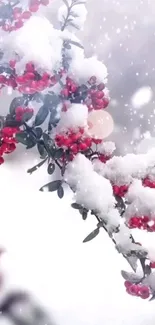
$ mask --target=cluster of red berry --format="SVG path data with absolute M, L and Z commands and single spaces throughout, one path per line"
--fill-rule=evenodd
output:
M 79 131 L 75 133 L 76 132 L 68 131 L 64 136 L 64 134 L 60 134 L 56 135 L 55 139 L 57 146 L 65 149 L 69 149 L 70 153 L 71 153 L 74 155 L 75 155 L 80 152 L 86 151 L 87 150 L 91 147 L 93 139 L 92 141 L 92 139 L 85 136 L 84 133 L 84 129 L 80 128 L 79 127 Z
M 69 98 L 68 97 L 76 92 L 78 88 L 78 86 L 71 78 L 67 77 L 66 79 L 66 83 L 64 87 L 61 92 L 61 96 L 65 99 Z
M 31 62 L 27 63 L 25 67 L 25 71 L 23 75 L 20 76 L 16 75 L 15 70 L 15 66 L 16 62 L 17 61 L 13 60 L 9 62 L 11 68 L 14 69 L 14 74 L 12 74 L 8 76 L 6 76 L 3 74 L 0 75 L 0 84 L 2 89 L 5 86 L 9 86 L 13 88 L 14 89 L 18 89 L 18 91 L 24 94 L 34 94 L 34 93 L 42 91 L 48 87 L 55 85 L 57 81 L 57 79 L 55 75 L 51 76 L 46 72 L 45 71 L 42 75 L 37 72 L 33 63 Z M 61 77 L 63 73 L 61 70 L 59 73 L 60 77 Z
M 116 185 L 113 185 L 113 191 L 114 195 L 122 197 L 125 197 L 123 196 L 127 193 L 129 186 L 130 185 L 124 185 L 120 186 Z
M 5 31 L 10 32 L 16 30 L 20 28 L 24 25 L 24 21 L 30 18 L 33 12 L 37 12 L 39 8 L 40 4 L 41 5 L 47 6 L 49 4 L 49 0 L 31 0 L 29 6 L 28 10 L 24 11 L 23 12 L 22 7 L 16 7 L 12 8 L 12 12 L 9 11 L 10 15 L 9 20 L 7 14 L 7 19 L 4 19 L 2 26 L 2 29 Z M 4 4 L 5 8 L 7 6 L 9 6 Z M 2 5 L 2 0 L 1 3 Z
M 98 157 L 98 158 L 101 162 L 105 163 L 112 157 L 108 156 L 107 156 L 103 154 L 99 154 Z
M 149 287 L 146 286 L 141 284 L 134 284 L 128 281 L 124 281 L 126 282 L 124 284 L 126 288 L 126 292 L 131 295 L 133 296 L 137 296 L 142 298 L 143 299 L 147 299 L 149 298 L 151 293 Z
M 147 216 L 137 217 L 139 216 L 135 216 L 131 218 L 130 219 L 128 222 L 128 226 L 130 229 L 139 228 L 137 229 L 147 230 L 149 232 L 154 232 L 155 230 L 155 219 L 150 218 Z
M 19 128 L 11 127 L 4 127 L 0 132 L 0 164 L 4 163 L 4 160 L 3 155 L 6 154 L 12 153 L 16 148 L 16 141 L 15 136 L 18 131 L 19 133 Z
M 153 188 L 155 188 L 155 181 L 151 180 L 147 177 L 148 178 L 143 179 L 143 183 L 142 181 L 143 186 Z
M 88 84 L 90 84 L 90 88 L 88 92 L 88 96 L 85 101 L 85 102 L 88 107 L 89 111 L 96 110 L 105 109 L 109 104 L 109 99 L 105 93 L 104 92 L 105 87 L 104 83 L 97 84 L 97 78 L 94 76 L 93 76 L 89 79 Z

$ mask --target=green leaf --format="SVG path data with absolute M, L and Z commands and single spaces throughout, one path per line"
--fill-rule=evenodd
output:
M 43 132 L 41 127 L 38 127 L 33 130 L 33 131 L 36 135 L 37 138 L 40 139 L 42 135 Z
M 82 210 L 81 208 L 80 214 L 82 215 L 82 219 L 85 221 L 87 218 L 88 214 L 88 210 L 84 208 Z
M 60 186 L 57 191 L 58 196 L 60 199 L 63 198 L 64 194 L 64 190 L 62 186 Z
M 33 111 L 31 112 L 25 112 L 22 117 L 22 122 L 26 122 L 31 119 L 33 115 Z
M 71 206 L 71 207 L 75 209 L 79 210 L 83 207 L 81 205 L 76 203 L 72 203 Z
M 63 156 L 64 152 L 65 151 L 61 148 L 59 149 L 55 152 L 54 157 L 55 159 L 59 159 Z
M 150 301 L 151 301 L 155 300 L 155 294 L 154 292 L 152 296 L 149 300 Z
M 31 174 L 43 165 L 47 160 L 47 158 L 45 159 L 33 167 L 27 170 L 27 173 Z
M 47 107 L 48 106 L 43 106 L 45 105 L 41 106 L 35 118 L 35 126 L 38 126 L 42 124 L 46 119 L 48 115 L 49 111 Z
M 99 228 L 97 228 L 87 236 L 83 241 L 83 243 L 90 241 L 96 237 L 99 233 Z
M 49 193 L 50 192 L 57 191 L 60 186 L 61 186 L 62 180 L 57 180 L 53 181 L 47 184 L 40 188 L 40 191 L 44 191 L 44 189 L 48 188 Z
M 52 175 L 54 173 L 55 169 L 55 164 L 51 163 L 48 165 L 48 170 L 47 168 L 48 174 Z
M 16 140 L 20 143 L 25 144 L 23 145 L 28 145 L 28 135 L 26 131 L 22 131 L 24 132 L 18 132 L 16 135 Z
M 82 49 L 84 49 L 84 47 L 79 43 L 75 41 L 71 40 L 69 40 L 69 43 L 78 47 Z
M 27 143 L 28 141 L 26 149 L 30 149 L 34 147 L 35 146 L 37 142 L 35 138 L 33 136 L 29 136 L 27 139 Z
M 37 148 L 41 157 L 46 157 L 47 156 L 47 152 L 46 151 L 43 143 L 42 142 L 38 142 L 40 143 L 37 143 Z

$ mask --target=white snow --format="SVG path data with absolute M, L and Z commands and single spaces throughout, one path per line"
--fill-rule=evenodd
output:
M 71 77 L 76 78 L 74 79 L 81 83 L 86 82 L 90 79 L 91 76 L 96 76 L 98 82 L 102 82 L 106 83 L 107 81 L 107 75 L 108 75 L 106 66 L 94 56 L 89 58 L 84 58 L 77 61 L 75 60 L 73 60 L 70 66 L 69 73 Z
M 154 198 L 155 194 L 155 189 L 154 189 L 147 187 L 143 187 L 141 181 L 135 180 L 131 186 L 130 185 L 129 190 L 126 196 L 127 201 L 130 203 L 127 208 L 125 214 L 125 216 L 127 219 L 134 216 L 148 216 L 151 218 L 155 218 L 155 202 Z
M 109 210 L 114 207 L 115 201 L 113 194 L 111 185 L 109 181 L 96 173 L 93 169 L 93 165 L 86 157 L 81 154 L 78 154 L 73 161 L 68 164 L 65 174 L 65 179 L 70 186 L 74 188 L 76 192 L 75 196 L 76 202 L 82 205 L 88 209 L 97 210 L 99 213 L 108 214 Z
M 57 132 L 64 132 L 72 128 L 75 132 L 79 127 L 85 128 L 87 127 L 88 109 L 86 105 L 80 104 L 72 104 L 67 111 L 68 112 L 62 112 L 60 115 L 60 121 L 57 126 L 56 131 Z
M 115 150 L 116 148 L 115 143 L 110 141 L 105 141 L 107 142 L 102 141 L 102 143 L 98 144 L 98 148 L 97 146 L 98 152 L 99 152 L 103 154 L 108 156 L 112 155 L 112 154 Z
M 154 174 L 155 170 L 154 172 L 155 149 L 151 149 L 147 154 L 128 154 L 124 156 L 118 156 L 120 157 L 115 156 L 111 159 L 104 165 L 101 163 L 97 161 L 94 162 L 95 170 L 105 177 L 111 180 L 114 184 L 121 185 L 129 184 L 132 180 L 134 178 L 142 179 L 150 174 Z

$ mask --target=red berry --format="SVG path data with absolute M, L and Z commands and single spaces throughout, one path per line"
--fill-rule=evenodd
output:
M 16 149 L 16 145 L 14 143 L 10 143 L 9 150 L 11 152 L 12 152 Z
M 10 59 L 9 64 L 11 68 L 15 68 L 16 62 L 16 60 L 11 60 Z
M 101 143 L 103 141 L 99 139 L 94 139 L 96 138 L 92 139 L 92 140 L 96 145 Z
M 98 86 L 98 90 L 102 91 L 105 87 L 104 83 L 100 83 Z
M 15 109 L 15 113 L 18 114 L 23 114 L 24 112 L 24 108 L 19 106 Z
M 90 138 L 86 138 L 84 141 L 84 143 L 88 146 L 86 147 L 91 147 L 92 143 L 92 139 Z
M 33 80 L 34 80 L 35 76 L 36 75 L 32 72 L 27 72 L 24 74 L 24 78 L 26 81 Z
M 96 96 L 98 99 L 102 99 L 104 96 L 104 92 L 102 91 L 98 91 L 96 92 Z
M 63 143 L 64 146 L 69 147 L 71 146 L 72 142 L 73 141 L 69 138 L 64 138 Z
M 5 83 L 6 79 L 6 77 L 2 75 L 0 75 L 0 83 L 3 84 Z
M 139 288 L 141 287 L 137 286 L 139 285 L 133 284 L 128 288 L 128 292 L 132 295 L 137 296 L 139 293 Z
M 22 18 L 25 19 L 29 19 L 31 16 L 32 15 L 30 11 L 24 11 L 22 14 Z
M 138 291 L 139 296 L 143 299 L 145 299 L 149 298 L 150 294 L 150 291 L 148 287 L 147 286 L 143 286 L 139 288 L 139 293 Z
M 128 288 L 133 284 L 131 282 L 127 281 L 125 281 L 124 284 L 126 288 Z
M 33 80 L 30 85 L 31 89 L 36 91 L 38 87 L 38 81 L 34 80 Z
M 148 223 L 150 220 L 151 219 L 147 216 L 143 216 L 142 219 L 142 220 L 144 223 Z
M 82 142 L 83 143 L 80 143 L 78 147 L 80 151 L 84 151 L 88 149 L 88 147 L 86 143 Z
M 49 4 L 49 0 L 40 0 L 40 3 L 45 6 Z
M 103 108 L 106 108 L 109 104 L 109 99 L 108 98 L 104 98 L 103 101 Z
M 13 136 L 14 132 L 14 129 L 10 127 L 4 127 L 1 131 L 2 135 L 5 136 L 9 136 L 9 137 Z
M 73 142 L 75 142 L 79 140 L 80 138 L 81 140 L 81 133 L 79 132 L 77 133 L 73 134 L 75 133 L 71 134 L 71 136 L 70 137 Z
M 30 6 L 29 9 L 31 12 L 37 12 L 39 8 L 39 5 L 35 4 L 37 5 Z
M 42 79 L 44 81 L 45 81 L 49 79 L 50 75 L 49 74 L 45 72 L 44 74 L 43 72 Z
M 99 157 L 98 157 L 101 162 L 106 163 L 109 158 L 102 154 L 103 155 L 99 155 Z
M 96 76 L 92 76 L 89 80 L 88 83 L 91 84 L 95 84 L 97 80 Z
M 100 99 L 96 98 L 95 101 L 95 106 L 97 107 L 98 106 L 100 108 L 104 107 L 104 105 L 103 107 L 104 103 L 102 99 Z
M 4 161 L 3 157 L 0 157 L 0 165 L 4 163 Z
M 20 84 L 25 84 L 26 81 L 24 76 L 17 76 L 16 78 L 16 82 Z
M 151 268 L 155 268 L 155 262 L 150 262 L 150 266 Z
M 15 22 L 15 27 L 17 28 L 21 28 L 23 25 L 23 21 L 21 20 L 19 20 Z
M 74 145 L 71 145 L 70 149 L 72 152 L 72 153 L 76 154 L 78 151 L 78 145 L 76 144 L 72 144 Z
M 31 62 L 30 62 L 26 64 L 25 70 L 28 72 L 34 72 L 35 68 L 34 70 L 34 64 Z

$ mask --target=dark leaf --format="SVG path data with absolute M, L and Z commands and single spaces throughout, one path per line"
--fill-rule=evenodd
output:
M 151 301 L 155 300 L 155 294 L 154 292 L 152 296 L 149 300 L 150 301 Z
M 22 122 L 26 122 L 31 119 L 33 115 L 33 111 L 31 112 L 25 112 L 22 117 Z
M 99 228 L 97 228 L 87 236 L 83 241 L 83 243 L 87 242 L 95 238 L 99 233 Z
M 64 190 L 62 186 L 60 186 L 57 191 L 58 196 L 60 199 L 63 198 L 64 194 Z
M 28 141 L 26 149 L 30 149 L 34 147 L 35 146 L 37 142 L 35 138 L 33 136 L 29 136 L 27 139 Z
M 50 114 L 49 124 L 53 125 L 52 126 L 56 127 L 56 126 L 60 119 L 58 116 L 57 111 L 54 109 L 53 109 Z
M 47 156 L 47 152 L 46 151 L 43 143 L 42 142 L 38 142 L 40 143 L 37 143 L 37 148 L 41 157 L 46 157 Z
M 42 135 L 43 132 L 41 127 L 38 127 L 33 130 L 36 135 L 37 138 L 40 139 Z
M 121 273 L 122 277 L 127 281 L 129 281 L 133 283 L 137 283 L 141 281 L 142 277 L 137 275 L 137 274 L 129 272 L 123 271 L 122 269 Z
M 72 203 L 71 206 L 73 208 L 79 210 L 82 208 L 80 204 L 74 203 Z
M 63 1 L 65 4 L 67 8 L 69 8 L 69 4 L 68 4 L 67 0 L 63 0 Z
M 19 106 L 24 106 L 25 105 L 25 101 L 24 97 L 17 97 L 13 99 L 10 105 L 10 109 L 9 107 L 10 114 L 14 114 L 15 113 L 15 109 Z
M 27 170 L 27 173 L 31 174 L 44 164 L 47 160 L 47 158 L 45 159 L 39 163 L 35 166 Z
M 47 170 L 49 175 L 50 173 L 50 175 L 54 173 L 55 169 L 55 164 L 51 163 L 48 165 L 48 169 Z
M 22 131 L 24 132 L 20 132 L 16 134 L 16 140 L 20 143 L 25 144 L 23 145 L 28 145 L 28 135 L 26 131 Z
M 59 159 L 63 156 L 64 152 L 65 151 L 61 148 L 59 149 L 55 152 L 54 157 L 55 159 Z
M 83 209 L 82 215 L 82 219 L 85 221 L 86 220 L 88 215 L 88 211 L 85 209 Z
M 61 169 L 61 175 L 64 176 L 65 171 L 66 167 L 65 164 L 64 164 Z
M 35 122 L 34 122 L 36 126 L 39 126 L 40 125 L 44 122 L 48 115 L 49 111 L 47 107 L 48 106 L 42 105 L 44 106 L 41 106 L 35 118 Z
M 47 133 L 43 133 L 43 140 L 46 146 L 51 146 L 55 143 L 53 141 Z
M 56 110 L 55 110 L 60 102 L 60 97 L 54 93 L 50 96 L 50 101 L 49 105 L 50 103 L 49 108 L 50 112 L 53 113 L 51 112 L 57 113 Z M 56 77 L 57 81 L 61 78 L 60 77 L 58 74 Z
M 40 191 L 44 191 L 44 189 L 48 188 L 48 191 L 52 192 L 53 191 L 57 191 L 60 186 L 61 186 L 62 180 L 56 180 L 54 181 L 53 181 L 47 184 L 40 188 Z
M 127 256 L 126 259 L 134 272 L 136 272 L 137 268 L 137 266 L 138 258 L 134 255 L 130 256 Z
M 144 274 L 146 275 L 150 275 L 151 273 L 151 267 L 149 265 L 145 265 L 144 273 L 145 272 Z

